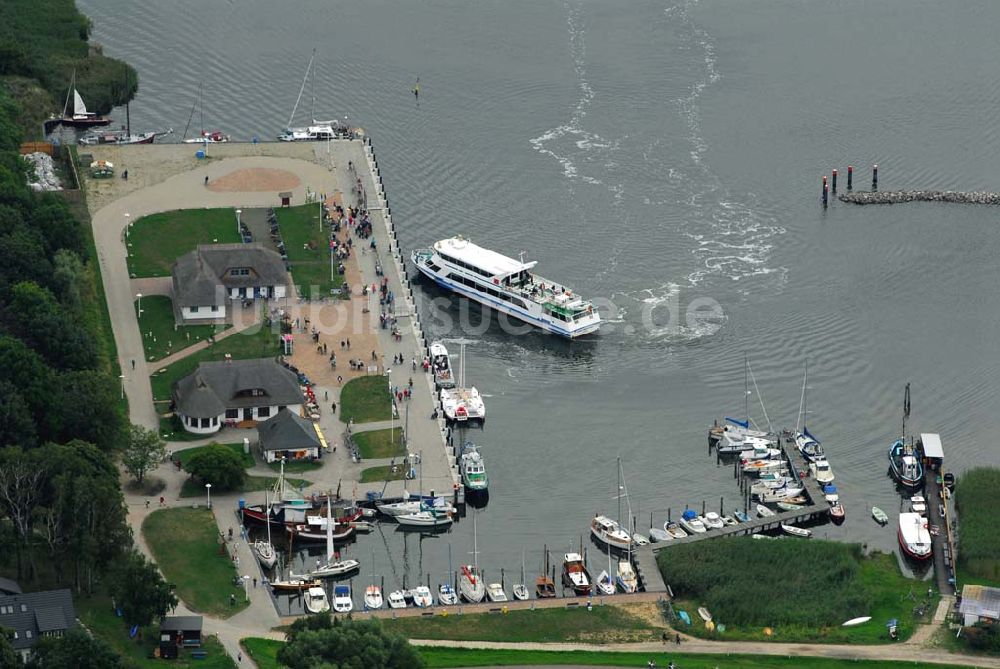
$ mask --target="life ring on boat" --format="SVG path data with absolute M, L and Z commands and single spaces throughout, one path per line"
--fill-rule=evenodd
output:
M 587 311 L 588 314 L 591 314 L 593 310 L 591 306 L 588 306 Z
M 495 278 L 494 277 L 493 282 L 495 285 L 499 285 L 499 280 Z

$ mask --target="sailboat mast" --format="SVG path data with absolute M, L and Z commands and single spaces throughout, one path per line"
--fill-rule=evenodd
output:
M 265 487 L 265 509 L 264 507 L 266 529 L 267 531 L 268 545 L 272 545 L 271 542 L 270 517 L 270 506 L 268 500 L 267 494 L 267 490 Z
M 617 519 L 620 527 L 622 521 L 621 514 L 622 488 L 621 461 L 620 456 L 617 458 L 618 480 L 616 494 L 618 501 L 618 515 Z
M 803 390 L 803 417 L 802 415 L 803 428 L 805 431 L 808 421 L 807 391 L 808 387 L 807 383 L 808 373 L 808 360 L 806 360 L 805 367 L 805 372 Z
M 744 351 L 745 365 L 745 391 L 744 395 L 745 403 L 745 419 L 748 425 L 750 421 L 749 414 L 749 366 L 747 353 Z
M 203 111 L 203 84 L 200 84 L 199 89 L 199 98 L 198 102 L 199 104 L 200 126 L 201 133 L 200 135 L 203 139 L 205 136 L 205 131 Z
M 331 561 L 334 553 L 333 546 L 333 530 L 332 507 L 330 498 L 328 494 L 327 503 L 328 508 L 326 541 L 327 543 L 327 562 Z
M 312 67 L 315 56 L 315 50 L 314 48 L 308 65 L 306 72 L 303 78 L 299 93 L 294 106 L 287 125 L 290 128 L 302 96 L 304 92 L 304 89 Z
M 64 103 L 63 118 L 67 117 L 67 113 L 69 109 L 69 105 L 75 91 L 75 68 L 71 77 L 71 82 L 68 90 L 65 105 Z
M 910 414 L 910 383 L 907 383 L 905 387 L 904 398 L 904 408 L 902 424 L 902 431 L 901 438 L 905 443 L 906 422 Z
M 474 549 L 473 553 L 474 557 L 474 572 L 478 577 L 478 553 L 477 530 L 477 514 L 473 513 L 474 533 Z

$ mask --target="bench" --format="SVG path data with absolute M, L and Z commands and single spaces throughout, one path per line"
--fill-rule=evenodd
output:
M 200 650 L 195 650 L 191 652 L 191 658 L 197 660 L 204 660 L 207 656 L 207 651 L 199 649 Z

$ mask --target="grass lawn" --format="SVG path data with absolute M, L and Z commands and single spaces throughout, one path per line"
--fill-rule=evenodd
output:
M 235 588 L 232 582 L 237 573 L 233 563 L 224 549 L 220 555 L 219 530 L 211 511 L 201 508 L 171 508 L 154 511 L 143 521 L 142 532 L 166 580 L 176 586 L 176 595 L 193 611 L 226 618 L 246 607 L 242 588 Z M 230 594 L 237 594 L 236 606 L 230 606 Z
M 359 423 L 388 420 L 392 417 L 391 410 L 392 399 L 389 392 L 387 376 L 377 375 L 356 378 L 346 383 L 341 390 L 340 413 L 340 421 L 348 423 L 353 419 L 354 423 Z
M 159 415 L 159 426 L 160 436 L 167 441 L 195 441 L 204 438 L 204 435 L 199 435 L 188 432 L 184 429 L 178 417 L 172 414 L 168 416 L 164 415 Z
M 247 476 L 245 483 L 239 492 L 249 492 L 260 491 L 273 488 L 278 477 Z M 207 497 L 204 483 L 199 479 L 188 477 L 182 484 L 179 498 Z M 290 478 L 286 477 L 286 484 L 297 489 L 308 486 L 312 483 L 304 479 Z
M 142 639 L 129 637 L 129 630 L 123 619 L 116 616 L 112 607 L 110 597 L 106 595 L 95 595 L 90 597 L 79 597 L 74 599 L 77 615 L 83 623 L 94 635 L 110 644 L 118 654 L 126 658 L 132 663 L 128 666 L 135 666 L 141 669 L 162 669 L 164 661 L 160 659 L 151 659 L 150 655 L 158 645 L 158 625 L 154 624 L 150 626 L 142 628 Z M 204 660 L 191 660 L 190 651 L 183 651 L 177 659 L 170 662 L 170 667 L 186 668 L 197 667 L 203 669 L 235 669 L 236 665 L 215 636 L 206 636 L 203 641 L 202 649 L 208 653 Z
M 200 362 L 223 360 L 226 354 L 231 354 L 233 359 L 266 358 L 276 357 L 280 352 L 276 334 L 272 333 L 270 328 L 262 326 L 252 326 L 246 330 L 232 335 L 204 349 L 173 363 L 162 371 L 158 370 L 150 376 L 154 400 L 169 400 L 173 383 L 193 371 Z
M 382 621 L 385 628 L 408 638 L 470 640 L 513 642 L 560 642 L 619 643 L 660 640 L 665 627 L 653 623 L 661 617 L 654 603 L 623 606 L 596 606 L 589 612 L 584 608 L 552 608 L 511 611 L 507 614 L 439 615 L 428 617 L 401 618 Z
M 994 519 L 995 492 L 1000 485 L 1000 468 L 977 467 L 964 473 L 956 485 L 955 505 L 960 519 L 960 530 L 961 548 L 958 552 L 957 579 L 959 585 L 974 584 L 1000 587 L 1000 531 Z
M 362 457 L 366 459 L 372 459 L 396 457 L 405 455 L 406 451 L 402 444 L 403 430 L 398 428 L 392 430 L 386 429 L 355 433 L 353 438 L 358 447 Z
M 684 626 L 679 621 L 680 629 L 695 636 L 735 641 L 742 640 L 786 642 L 841 643 L 871 644 L 890 643 L 885 623 L 892 618 L 899 619 L 899 637 L 905 640 L 914 632 L 916 621 L 930 622 L 939 598 L 937 592 L 930 598 L 924 618 L 916 619 L 912 609 L 928 600 L 926 593 L 929 583 L 908 578 L 902 574 L 893 554 L 875 553 L 861 560 L 856 577 L 839 585 L 845 589 L 857 590 L 866 596 L 869 603 L 867 608 L 853 612 L 855 616 L 871 616 L 873 620 L 858 626 L 844 628 L 838 622 L 824 625 L 797 623 L 746 625 L 727 624 L 724 610 L 710 607 L 715 621 L 726 625 L 725 632 L 709 632 L 695 612 L 705 601 L 680 593 L 674 604 L 675 610 L 686 610 L 692 618 L 692 626 Z M 791 572 L 794 568 L 785 561 L 783 573 L 789 587 L 784 592 L 783 599 L 809 597 L 800 593 L 793 585 L 797 580 Z M 806 602 L 821 607 L 822 598 L 814 597 Z M 758 596 L 764 598 L 772 596 L 761 591 Z M 754 542 L 760 544 L 776 544 L 780 542 Z M 766 626 L 772 630 L 770 635 L 765 633 Z
M 232 443 L 220 444 L 238 454 L 242 460 L 245 467 L 249 468 L 255 466 L 255 460 L 253 454 L 245 454 L 243 450 L 243 443 Z M 197 454 L 203 452 L 208 446 L 201 446 L 174 452 L 174 458 L 178 460 L 185 466 L 189 460 Z
M 301 294 L 307 294 L 312 298 L 330 295 L 330 289 L 343 285 L 343 277 L 335 273 L 332 282 L 330 272 L 329 227 L 319 225 L 320 207 L 318 203 L 286 208 L 279 208 L 275 210 L 289 262 L 294 283 L 299 289 Z
M 418 647 L 429 669 L 444 669 L 466 667 L 587 665 L 594 666 L 646 667 L 648 660 L 655 659 L 659 667 L 666 667 L 672 659 L 681 669 L 796 669 L 807 666 L 811 669 L 902 669 L 906 667 L 920 669 L 955 669 L 960 665 L 938 665 L 934 664 L 882 661 L 860 661 L 822 658 L 811 658 L 806 662 L 800 657 L 739 655 L 689 654 L 659 651 L 654 657 L 647 653 L 626 653 L 599 651 L 526 651 L 499 649 L 471 649 Z M 275 657 L 284 642 L 259 638 L 244 638 L 240 643 L 261 669 L 283 669 Z
M 377 466 L 364 469 L 361 473 L 360 482 L 364 483 L 389 480 L 405 480 L 406 468 L 401 464 L 391 465 Z M 389 471 L 392 467 L 396 471 Z
M 321 468 L 323 464 L 321 460 L 315 460 L 301 459 L 299 460 L 291 460 L 285 462 L 284 469 L 285 473 L 297 473 L 315 470 Z M 267 463 L 271 469 L 279 473 L 281 469 L 280 462 Z
M 170 276 L 172 267 L 177 258 L 194 249 L 200 244 L 223 243 L 236 243 L 242 241 L 238 233 L 235 210 L 230 208 L 214 209 L 194 209 L 170 211 L 146 216 L 133 223 L 128 239 L 130 248 L 128 267 L 130 275 L 136 277 Z
M 139 317 L 139 328 L 142 335 L 144 350 L 147 361 L 155 361 L 222 332 L 232 326 L 227 324 L 213 325 L 191 325 L 175 327 L 175 321 L 170 296 L 144 296 L 141 301 L 142 313 Z M 136 304 L 137 311 L 139 304 L 137 299 Z

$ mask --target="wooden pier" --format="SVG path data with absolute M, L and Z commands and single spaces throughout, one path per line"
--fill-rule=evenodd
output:
M 797 478 L 803 485 L 803 494 L 807 499 L 807 503 L 800 509 L 789 511 L 776 511 L 773 517 L 759 518 L 752 512 L 757 504 L 751 500 L 748 492 L 744 496 L 744 512 L 751 518 L 750 522 L 725 527 L 662 542 L 650 545 L 654 554 L 673 546 L 722 537 L 746 536 L 779 530 L 782 524 L 797 525 L 805 523 L 815 523 L 828 520 L 830 505 L 825 499 L 821 485 L 809 474 L 808 465 L 796 447 L 793 433 L 786 430 L 780 434 L 779 441 L 792 476 Z M 737 460 L 734 466 L 734 475 L 740 479 L 745 478 Z
M 666 592 L 667 588 L 657 565 L 655 552 L 651 550 L 652 546 L 643 546 L 636 548 L 633 552 L 634 563 L 641 589 L 646 592 Z

